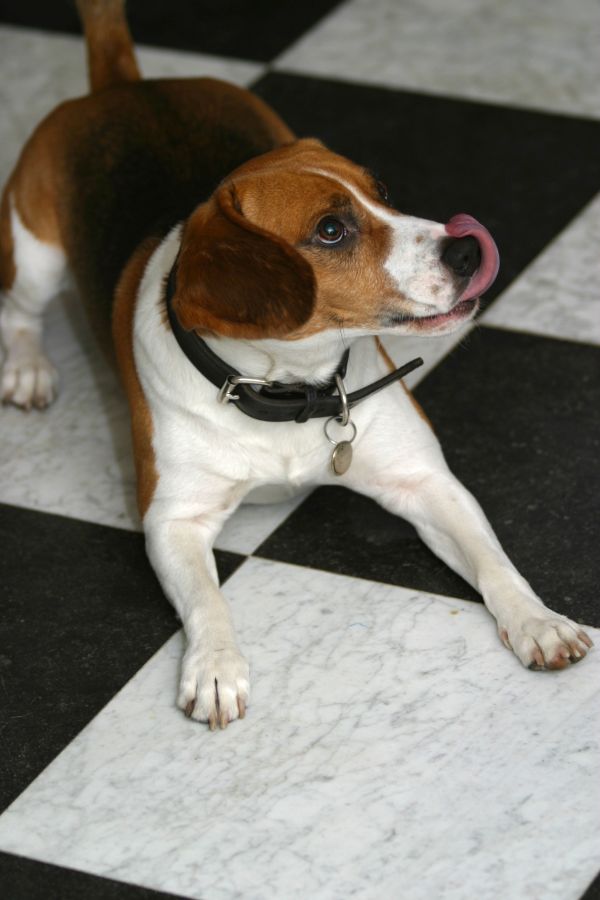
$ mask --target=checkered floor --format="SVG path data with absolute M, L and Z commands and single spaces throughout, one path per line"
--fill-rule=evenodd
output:
M 217 562 L 254 680 L 247 720 L 215 735 L 185 719 L 173 706 L 182 634 L 147 562 L 136 513 L 126 407 L 114 374 L 105 368 L 75 298 L 67 294 L 50 309 L 47 346 L 62 376 L 57 404 L 42 414 L 0 409 L 0 575 L 4 613 L 0 626 L 0 893 L 11 900 L 182 897 L 211 900 L 350 897 L 414 900 L 575 900 L 600 896 L 600 702 L 600 652 L 565 673 L 530 673 L 503 648 L 477 596 L 423 547 L 412 528 L 343 488 L 325 488 L 280 505 L 241 508 L 218 538 Z M 148 75 L 212 75 L 250 86 L 277 109 L 300 135 L 313 135 L 382 174 L 399 209 L 441 221 L 465 210 L 487 224 L 500 245 L 503 268 L 476 327 L 448 339 L 422 343 L 386 341 L 398 363 L 418 349 L 427 364 L 408 380 L 433 421 L 452 468 L 482 503 L 511 558 L 549 605 L 600 632 L 598 533 L 600 401 L 600 11 L 596 0 L 521 2 L 517 0 L 336 0 L 240 2 L 129 0 L 130 19 Z M 61 99 L 85 91 L 83 51 L 70 3 L 1 0 L 0 7 L 0 175 L 5 179 L 31 127 Z

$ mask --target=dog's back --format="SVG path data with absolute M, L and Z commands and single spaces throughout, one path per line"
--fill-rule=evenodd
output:
M 27 144 L 6 188 L 0 226 L 4 246 L 11 245 L 11 205 L 27 229 L 40 241 L 63 249 L 81 294 L 98 310 L 99 305 L 109 310 L 118 276 L 140 240 L 151 234 L 162 235 L 210 195 L 220 180 L 243 162 L 292 138 L 291 132 L 261 101 L 235 86 L 209 79 L 141 80 L 123 10 L 122 0 L 77 0 L 86 36 L 91 95 L 62 104 L 39 125 Z M 4 253 L 2 287 L 9 289 L 12 271 L 9 254 Z

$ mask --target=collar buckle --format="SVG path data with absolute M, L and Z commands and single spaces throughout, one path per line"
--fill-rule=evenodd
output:
M 266 386 L 267 387 L 272 386 L 273 382 L 265 379 L 228 375 L 218 393 L 218 402 L 225 404 L 231 401 L 240 400 L 240 395 L 232 393 L 236 386 L 241 384 Z

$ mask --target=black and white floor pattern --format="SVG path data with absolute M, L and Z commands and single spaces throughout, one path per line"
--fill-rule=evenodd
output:
M 0 895 L 8 900 L 180 897 L 225 900 L 372 898 L 376 900 L 575 900 L 600 896 L 600 654 L 596 648 L 582 664 L 560 673 L 529 673 L 504 649 L 478 597 L 425 549 L 409 526 L 342 488 L 320 490 L 280 506 L 241 508 L 218 540 L 217 562 L 254 680 L 247 720 L 215 735 L 185 719 L 173 706 L 182 634 L 146 560 L 135 510 L 127 412 L 114 374 L 104 368 L 74 297 L 66 295 L 50 311 L 47 346 L 62 375 L 57 404 L 42 414 L 0 409 Z M 502 271 L 475 329 L 418 347 L 427 364 L 409 381 L 434 423 L 454 471 L 480 499 L 511 558 L 550 606 L 600 631 L 598 528 L 600 404 L 600 11 L 597 0 L 504 0 L 320 0 L 304 1 L 129 0 L 130 19 L 147 75 L 212 75 L 254 87 L 302 135 L 313 135 L 382 174 L 399 209 L 441 221 L 465 210 L 487 224 L 501 247 Z M 83 51 L 70 3 L 0 0 L 0 175 L 5 179 L 31 127 L 61 99 L 86 91 Z M 415 343 L 386 341 L 395 360 L 414 355 Z

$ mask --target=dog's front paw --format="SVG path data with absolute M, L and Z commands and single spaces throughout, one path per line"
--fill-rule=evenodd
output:
M 232 720 L 244 717 L 249 696 L 249 665 L 237 649 L 231 647 L 213 650 L 200 649 L 190 646 L 186 652 L 183 660 L 178 705 L 187 716 L 202 722 L 208 722 L 210 729 L 215 730 L 218 724 L 223 730 Z
M 56 398 L 58 378 L 55 368 L 46 356 L 42 352 L 35 354 L 9 354 L 2 368 L 0 391 L 2 403 L 10 403 L 27 410 L 33 408 L 44 409 Z
M 593 643 L 587 634 L 575 623 L 564 617 L 543 608 L 537 615 L 531 615 L 505 627 L 499 626 L 499 634 L 504 644 L 513 651 L 523 664 L 532 670 L 551 669 L 562 669 L 583 659 Z

